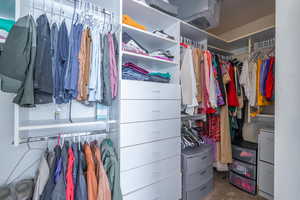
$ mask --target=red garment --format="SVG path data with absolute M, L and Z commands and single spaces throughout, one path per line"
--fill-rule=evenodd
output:
M 209 138 L 213 139 L 214 142 L 219 142 L 221 138 L 220 118 L 220 115 L 214 114 L 208 114 L 207 117 L 207 134 L 206 134 Z
M 274 69 L 275 61 L 275 57 L 271 57 L 270 60 L 270 66 L 267 76 L 266 84 L 265 88 L 266 92 L 266 96 L 267 100 L 271 100 L 273 96 L 274 88 Z
M 239 103 L 237 93 L 235 81 L 235 74 L 234 65 L 233 67 L 230 63 L 229 70 L 229 75 L 231 80 L 230 81 L 228 84 L 227 90 L 227 94 L 228 106 L 235 107 L 239 107 Z
M 73 151 L 71 147 L 69 147 L 68 152 L 68 162 L 66 176 L 66 200 L 74 200 L 74 186 L 73 175 L 74 159 L 74 155 Z

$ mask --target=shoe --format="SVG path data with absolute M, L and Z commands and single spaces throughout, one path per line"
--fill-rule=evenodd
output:
M 153 32 L 155 34 L 161 37 L 167 38 L 170 39 L 174 40 L 176 39 L 172 36 L 166 33 L 162 30 L 157 30 Z

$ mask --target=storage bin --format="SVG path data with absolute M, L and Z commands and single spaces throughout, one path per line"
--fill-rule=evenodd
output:
M 200 147 L 193 149 L 186 149 L 182 151 L 182 171 L 184 175 L 193 174 L 205 169 L 209 166 L 212 165 L 213 160 L 212 151 L 212 146 L 210 145 L 201 145 Z
M 189 191 L 184 191 L 183 194 L 183 200 L 201 200 L 205 198 L 213 189 L 213 179 L 210 179 L 209 181 L 197 188 Z
M 213 178 L 213 169 L 212 165 L 207 168 L 198 172 L 197 172 L 193 174 L 187 175 L 183 175 L 183 189 L 189 191 L 199 187 L 204 184 L 206 183 Z
M 256 170 L 256 166 L 245 163 L 235 160 L 232 161 L 234 162 L 230 165 L 230 169 L 235 172 L 248 178 L 252 178 L 250 179 L 256 180 L 256 176 L 257 172 Z
M 230 170 L 229 179 L 230 183 L 242 190 L 243 190 L 251 194 L 256 195 L 256 181 L 250 180 L 252 179 L 245 178 L 231 171 Z
M 232 148 L 233 158 L 238 160 L 246 162 L 251 164 L 256 165 L 257 161 L 257 151 L 249 148 L 237 146 L 238 145 L 233 145 Z

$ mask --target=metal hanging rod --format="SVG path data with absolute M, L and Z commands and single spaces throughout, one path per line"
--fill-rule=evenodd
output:
M 183 43 L 194 46 L 195 47 L 197 47 L 201 49 L 204 49 L 204 46 L 201 41 L 197 41 L 187 38 L 183 36 L 180 37 L 180 42 Z
M 115 130 L 106 131 L 108 130 L 103 130 L 101 131 L 86 132 L 74 133 L 60 134 L 56 135 L 44 136 L 37 136 L 25 138 L 20 140 L 19 144 L 25 144 L 38 142 L 42 142 L 52 140 L 57 140 L 60 138 L 65 138 L 82 137 L 94 136 L 101 135 L 106 135 L 112 132 L 117 131 Z
M 266 48 L 270 48 L 275 46 L 275 38 L 271 38 L 271 39 L 263 41 L 257 42 L 255 42 L 253 46 L 255 48 L 253 49 Z

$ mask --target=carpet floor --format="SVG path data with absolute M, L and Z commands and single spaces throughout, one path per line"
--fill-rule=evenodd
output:
M 214 190 L 203 200 L 265 200 L 265 199 L 259 196 L 254 196 L 240 190 L 230 184 L 229 185 L 228 177 L 227 173 L 224 173 L 214 172 Z

